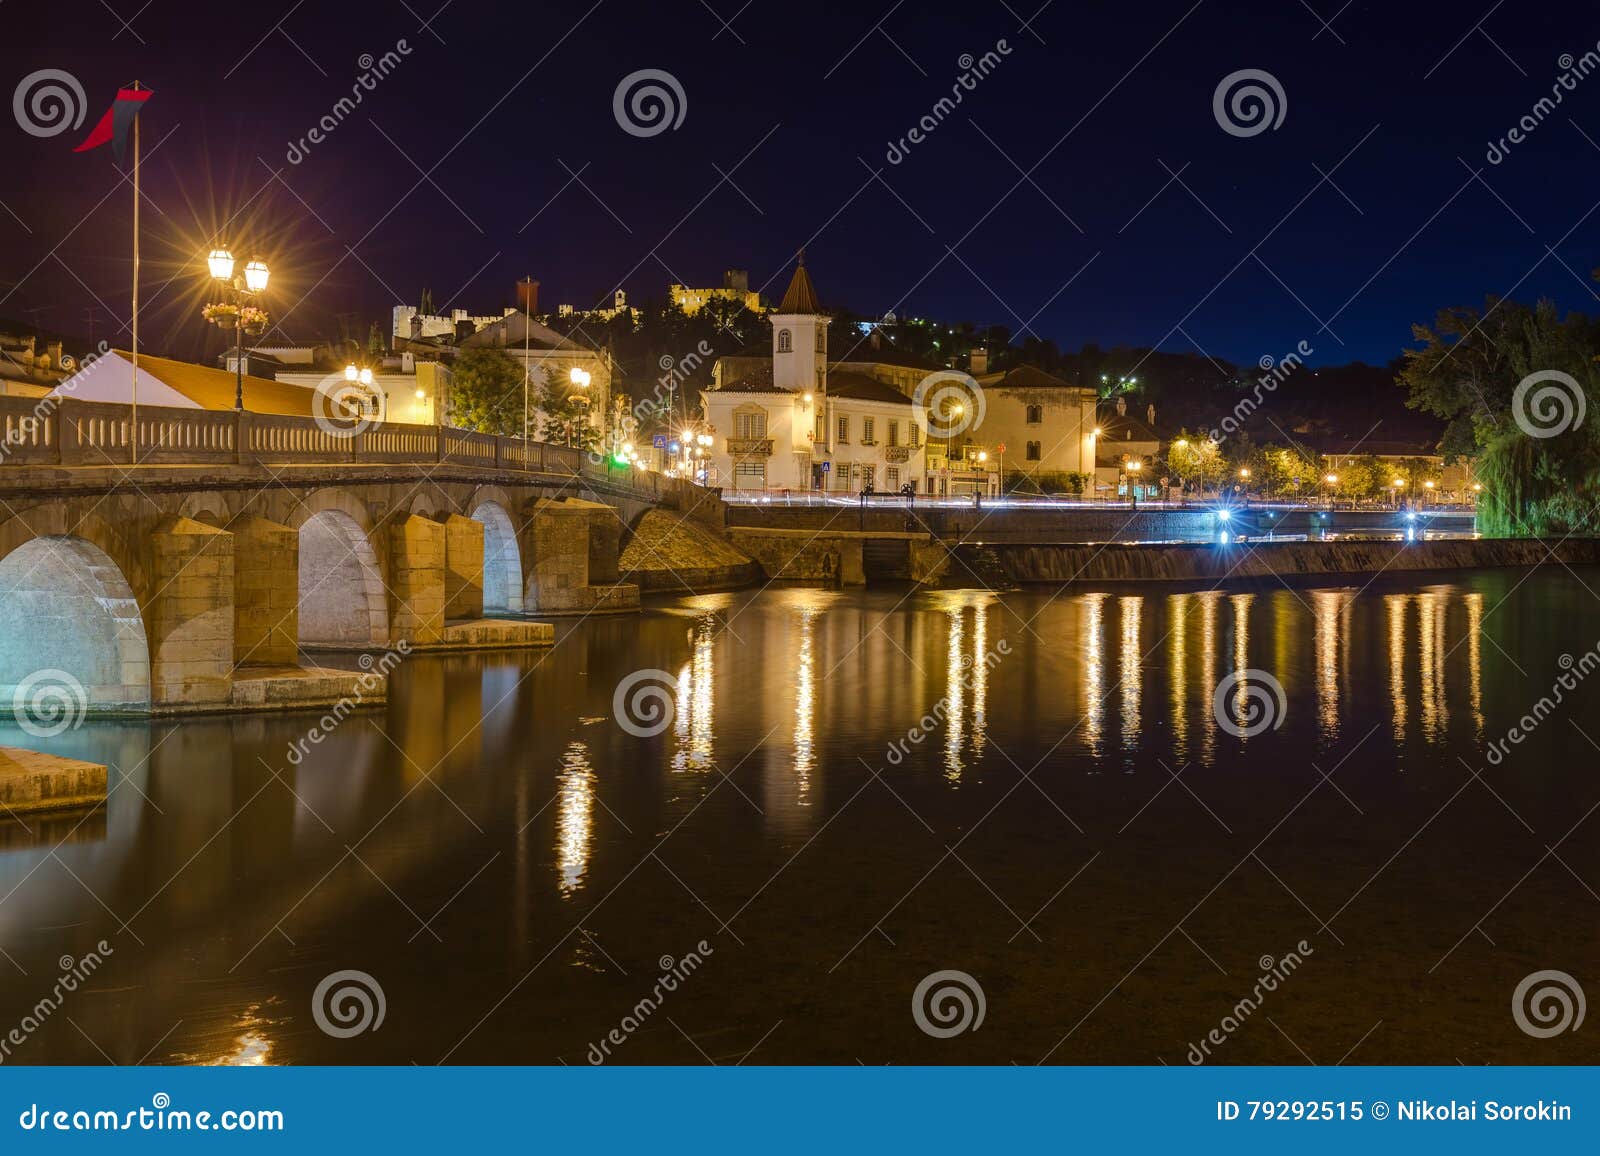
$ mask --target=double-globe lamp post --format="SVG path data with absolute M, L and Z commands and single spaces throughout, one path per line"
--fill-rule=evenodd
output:
M 235 259 L 229 249 L 222 247 L 210 251 L 207 262 L 212 279 L 231 289 L 235 308 L 236 411 L 243 411 L 243 375 L 244 355 L 242 340 L 244 330 L 243 307 L 248 300 L 265 291 L 269 278 L 268 265 L 258 257 L 245 264 L 241 275 L 234 276 Z

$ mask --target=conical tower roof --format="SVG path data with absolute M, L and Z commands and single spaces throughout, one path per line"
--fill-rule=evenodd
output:
M 821 309 L 818 298 L 804 262 L 803 250 L 799 255 L 797 265 L 793 276 L 777 312 L 781 314 L 821 314 Z

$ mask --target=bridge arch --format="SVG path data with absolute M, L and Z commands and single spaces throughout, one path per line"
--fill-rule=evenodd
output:
M 43 727 L 46 735 L 57 732 L 89 710 L 148 709 L 151 703 L 149 645 L 139 604 L 124 572 L 105 550 L 86 538 L 70 534 L 44 534 L 16 544 L 0 557 L 0 620 L 12 625 L 0 633 L 0 706 L 16 712 L 18 723 Z
M 299 642 L 303 646 L 362 648 L 387 645 L 389 633 L 385 587 L 376 554 L 361 525 L 346 511 L 328 507 L 310 514 L 299 526 L 298 593 Z
M 483 605 L 485 614 L 495 611 L 522 612 L 524 605 L 521 554 L 514 525 L 505 507 L 495 500 L 483 500 L 476 505 L 469 516 L 484 526 L 483 575 Z

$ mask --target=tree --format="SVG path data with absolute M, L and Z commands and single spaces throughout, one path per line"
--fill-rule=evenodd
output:
M 570 365 L 554 364 L 545 367 L 543 380 L 536 391 L 537 419 L 537 437 L 543 441 L 594 450 L 599 444 L 599 435 L 589 420 L 591 402 L 581 389 L 570 384 Z
M 1203 433 L 1193 433 L 1182 429 L 1168 446 L 1167 469 L 1170 476 L 1181 482 L 1197 486 L 1203 494 L 1207 488 L 1215 488 L 1227 474 L 1228 467 L 1218 444 Z
M 1600 422 L 1581 420 L 1600 384 L 1600 329 L 1595 320 L 1581 314 L 1559 315 L 1553 302 L 1542 300 L 1532 307 L 1490 298 L 1484 313 L 1462 307 L 1440 311 L 1433 327 L 1413 327 L 1422 348 L 1408 351 L 1398 379 L 1408 391 L 1408 404 L 1449 421 L 1442 447 L 1447 459 L 1475 453 L 1477 477 L 1484 487 L 1478 506 L 1479 529 L 1487 534 L 1547 535 L 1592 530 L 1600 506 Z
M 524 422 L 523 409 L 524 370 L 517 360 L 499 348 L 471 348 L 462 351 L 453 364 L 450 394 L 450 423 L 456 427 L 503 435 L 522 435 Z

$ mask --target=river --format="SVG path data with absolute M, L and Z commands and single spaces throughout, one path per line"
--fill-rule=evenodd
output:
M 48 741 L 0 727 L 0 741 L 110 763 L 115 788 L 105 809 L 0 827 L 0 1033 L 28 1021 L 2 1057 L 9 1063 L 1036 1063 L 1159 1063 L 1229 1063 L 1572 1063 L 1593 1061 L 1580 1032 L 1539 1039 L 1517 1027 L 1511 993 L 1527 974 L 1557 968 L 1600 988 L 1599 676 L 1578 684 L 1517 743 L 1505 735 L 1600 638 L 1600 569 L 1549 567 L 1216 592 L 1163 586 L 1025 592 L 772 589 L 654 601 L 643 615 L 561 623 L 552 651 L 411 657 L 394 672 L 387 707 L 351 716 L 311 743 L 307 715 L 90 722 Z M 947 1039 L 920 1029 L 911 1004 L 920 980 L 944 970 L 965 972 L 982 994 L 983 1022 Z M 319 1028 L 312 995 L 327 975 L 362 971 L 382 993 L 383 1021 L 346 1037 Z M 37 1003 L 90 951 L 98 968 L 39 1016 Z M 638 697 L 615 718 L 617 686 L 643 670 Z M 1258 712 L 1213 703 L 1222 682 Z

